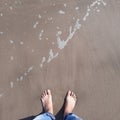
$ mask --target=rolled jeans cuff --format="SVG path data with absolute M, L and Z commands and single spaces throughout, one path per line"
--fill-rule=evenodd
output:
M 56 120 L 55 119 L 54 115 L 48 112 L 45 113 L 45 114 L 50 117 L 51 117 L 52 120 Z
M 72 113 L 70 113 L 66 115 L 64 119 L 65 120 L 83 120 L 83 119 Z

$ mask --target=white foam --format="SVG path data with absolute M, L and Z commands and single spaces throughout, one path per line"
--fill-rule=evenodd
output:
M 14 57 L 12 56 L 10 56 L 10 60 L 13 61 L 14 59 Z
M 98 9 L 98 5 L 103 4 L 104 6 L 107 5 L 103 0 L 97 0 L 93 2 L 89 5 L 91 6 L 87 6 L 87 10 L 86 13 L 83 18 L 83 21 L 86 21 L 88 16 L 90 15 L 91 10 L 93 10 L 99 12 L 101 11 Z
M 13 7 L 11 6 L 8 8 L 11 10 L 13 10 Z
M 64 15 L 65 13 L 65 11 L 61 10 L 59 10 L 59 14 L 60 14 Z
M 98 9 L 95 11 L 100 12 L 100 10 Z
M 31 66 L 27 69 L 28 70 L 24 72 L 23 75 L 22 74 L 19 78 L 18 76 L 17 78 L 18 83 L 19 81 L 23 81 L 23 80 L 28 74 L 29 73 L 32 71 L 34 66 Z
M 40 38 L 39 36 L 39 40 L 42 40 L 41 36 Z
M 20 45 L 23 45 L 25 43 L 22 41 L 20 41 Z
M 68 4 L 64 3 L 64 7 L 67 7 L 67 5 Z
M 43 66 L 43 64 L 40 64 L 41 69 Z
M 9 40 L 9 41 L 12 45 L 14 42 L 13 40 Z
M 42 60 L 40 66 L 42 69 L 44 62 L 45 64 L 46 58 L 47 57 L 42 57 Z
M 58 31 L 58 35 L 61 35 L 62 33 L 62 31 Z
M 87 17 L 90 15 L 88 11 L 83 18 L 83 21 L 86 21 Z
M 3 93 L 0 93 L 0 99 L 3 95 Z
M 98 2 L 97 0 L 93 2 L 90 6 L 91 7 L 95 6 Z
M 40 19 L 43 17 L 39 14 L 38 17 Z
M 36 22 L 33 26 L 34 30 L 36 28 L 39 23 L 37 20 Z
M 20 80 L 17 76 L 17 82 Z
M 3 32 L 0 32 L 0 35 L 3 35 Z
M 22 81 L 24 77 L 22 76 L 20 76 L 19 80 Z
M 27 73 L 25 71 L 24 76 L 27 76 Z
M 32 53 L 34 53 L 34 49 L 32 49 Z
M 48 19 L 49 21 L 53 20 L 53 17 L 49 17 Z
M 69 29 L 69 34 L 66 39 L 67 40 L 62 40 L 61 38 L 61 34 L 58 33 L 60 32 L 57 32 L 56 37 L 57 35 L 57 40 L 58 48 L 61 49 L 62 49 L 66 46 L 70 39 L 72 39 L 72 38 L 78 29 L 80 29 L 81 25 L 79 22 L 81 20 L 77 19 L 75 25 L 73 26 L 73 30 L 71 25 Z
M 47 12 L 45 9 L 44 13 L 46 14 Z
M 55 28 L 60 29 L 60 27 L 58 26 Z
M 27 71 L 28 73 L 32 71 L 33 70 L 33 66 L 32 66 L 30 67 L 29 67 Z
M 61 35 L 59 31 L 58 31 L 56 35 L 57 37 L 57 41 L 58 47 L 59 49 L 63 49 L 67 44 L 70 39 L 72 39 L 72 38 L 78 29 L 80 29 L 81 26 L 80 21 L 78 18 L 73 28 L 72 27 L 71 25 L 69 29 L 69 34 L 66 39 L 66 40 L 61 39 Z M 87 6 L 87 10 L 83 18 L 83 21 L 86 21 L 87 17 L 89 16 L 92 9 L 94 9 L 94 7 L 97 7 L 95 6 L 101 3 L 104 5 L 106 5 L 106 3 L 102 0 L 97 0 L 93 2 L 92 3 L 90 6 Z M 98 11 L 99 13 L 99 10 Z
M 11 80 L 10 85 L 10 87 L 13 88 L 14 84 Z
M 100 2 L 97 2 L 98 5 L 100 5 Z
M 39 35 L 39 40 L 42 40 L 42 37 L 44 30 L 41 30 L 40 34 Z
M 53 7 L 54 6 L 57 4 L 53 3 Z
M 87 7 L 87 12 L 90 12 L 91 10 L 89 4 Z
M 58 52 L 55 54 L 54 55 L 52 48 L 51 50 L 50 48 L 49 55 L 47 63 L 52 62 L 50 61 L 58 56 Z
M 9 4 L 5 3 L 6 6 Z
M 75 6 L 75 10 L 79 10 L 79 9 L 78 5 L 76 8 Z
M 46 57 L 42 57 L 42 62 L 43 64 L 46 60 Z
M 45 39 L 48 40 L 48 38 Z
M 3 13 L 0 13 L 1 18 L 3 15 Z
M 105 7 L 107 4 L 108 3 L 104 2 L 104 0 L 98 0 L 98 2 L 102 2 L 102 3 Z
M 105 7 L 106 5 L 108 4 L 103 1 L 105 0 L 97 0 L 93 2 L 90 6 L 90 7 L 94 7 L 96 4 L 99 5 L 102 3 Z

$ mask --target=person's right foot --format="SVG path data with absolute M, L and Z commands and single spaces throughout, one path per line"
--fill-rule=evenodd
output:
M 41 98 L 42 105 L 44 110 L 44 112 L 48 112 L 53 114 L 53 108 L 52 97 L 51 92 L 48 88 L 48 90 L 46 90 L 42 93 Z
M 76 103 L 77 98 L 76 97 L 75 93 L 69 90 L 67 93 L 67 95 L 65 99 L 65 103 L 64 116 L 64 118 L 67 114 L 72 113 Z

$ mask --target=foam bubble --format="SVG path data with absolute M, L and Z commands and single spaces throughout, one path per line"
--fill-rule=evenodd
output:
M 13 61 L 14 59 L 14 57 L 12 56 L 10 56 L 10 60 Z
M 0 13 L 1 18 L 3 15 L 3 13 Z
M 83 21 L 87 21 L 86 20 L 89 15 L 89 12 L 87 12 L 83 18 Z
M 34 51 L 34 49 L 32 49 L 32 54 Z
M 11 10 L 13 10 L 13 7 L 11 6 L 8 8 Z
M 79 22 L 81 20 L 77 19 L 75 25 L 74 24 L 73 29 L 71 25 L 69 29 L 69 34 L 66 39 L 67 40 L 62 40 L 61 38 L 61 34 L 59 34 L 59 30 L 56 35 L 57 36 L 57 40 L 58 48 L 61 49 L 62 49 L 66 46 L 70 39 L 72 39 L 72 38 L 78 29 L 80 29 L 81 25 Z
M 9 40 L 9 41 L 12 45 L 14 42 L 13 40 Z
M 23 45 L 25 43 L 22 41 L 20 41 L 20 45 Z
M 45 39 L 48 40 L 48 38 Z
M 57 4 L 53 3 L 53 7 L 54 6 Z
M 50 21 L 54 19 L 51 17 L 48 18 L 49 22 Z
M 0 35 L 3 35 L 3 32 L 0 32 Z
M 42 37 L 44 30 L 41 30 L 40 34 L 39 35 L 39 40 L 42 40 Z
M 68 4 L 64 3 L 64 7 L 67 7 L 67 5 Z
M 0 99 L 3 95 L 3 93 L 0 93 Z
M 58 26 L 55 28 L 60 29 L 60 27 Z
M 10 85 L 10 87 L 13 88 L 14 84 L 11 80 Z
M 39 14 L 38 17 L 40 19 L 43 17 Z
M 58 52 L 55 54 L 54 55 L 52 48 L 51 50 L 50 48 L 49 55 L 47 63 L 52 62 L 50 61 L 58 56 Z
M 36 22 L 33 26 L 34 30 L 36 28 L 39 23 L 37 20 Z
M 32 66 L 30 67 L 29 67 L 27 71 L 28 73 L 32 71 L 33 70 L 33 66 Z
M 21 75 L 19 80 L 22 81 L 24 77 L 22 76 Z
M 65 13 L 65 11 L 61 10 L 59 10 L 59 14 L 60 14 L 64 15 Z
M 75 10 L 79 10 L 79 9 L 78 5 L 76 8 L 75 6 Z
M 46 58 L 47 57 L 42 57 L 42 60 L 40 66 L 42 69 L 44 62 L 45 64 Z

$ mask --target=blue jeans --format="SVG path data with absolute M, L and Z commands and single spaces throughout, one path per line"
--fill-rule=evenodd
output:
M 55 120 L 55 117 L 50 113 L 44 113 L 37 116 L 37 117 L 32 120 Z M 67 115 L 66 115 L 64 119 L 65 120 L 83 120 L 81 118 L 76 115 L 72 113 L 71 113 Z

